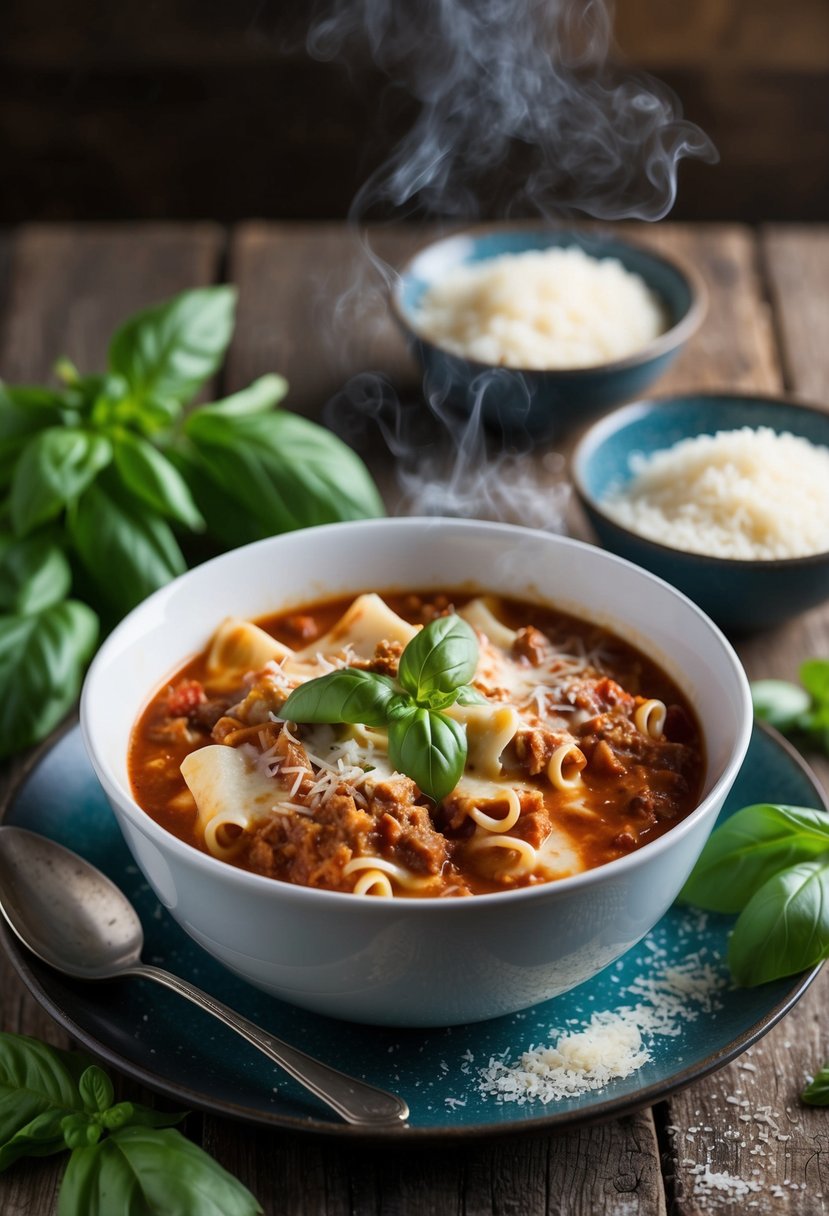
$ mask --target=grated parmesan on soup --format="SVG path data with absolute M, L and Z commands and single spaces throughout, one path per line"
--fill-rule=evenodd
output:
M 744 428 L 693 437 L 650 455 L 635 453 L 630 462 L 632 481 L 611 491 L 601 504 L 612 520 L 644 537 L 681 550 L 722 558 L 761 560 L 795 558 L 829 550 L 829 450 L 787 432 L 778 433 L 768 427 Z
M 487 364 L 526 369 L 587 368 L 619 359 L 640 350 L 667 328 L 660 302 L 640 276 L 626 270 L 616 258 L 592 258 L 579 247 L 558 248 L 503 255 L 479 263 L 455 267 L 424 294 L 414 325 L 425 338 L 456 354 Z

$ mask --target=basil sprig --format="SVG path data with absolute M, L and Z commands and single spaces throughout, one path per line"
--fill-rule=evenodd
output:
M 829 1106 L 829 1065 L 826 1065 L 817 1073 L 813 1079 L 804 1089 L 801 1094 L 801 1100 L 810 1105 Z
M 742 986 L 753 986 L 803 971 L 829 957 L 829 814 L 813 809 L 766 804 L 758 804 L 741 809 L 712 834 L 681 893 L 681 899 L 711 911 L 739 913 L 728 947 L 728 963 L 735 981 Z
M 478 643 L 474 631 L 462 618 L 453 614 L 433 620 L 412 638 L 401 654 L 396 682 L 383 675 L 347 667 L 302 684 L 290 694 L 281 711 L 284 719 L 307 724 L 361 724 L 388 728 L 389 756 L 394 768 L 412 778 L 421 791 L 437 803 L 456 787 L 466 764 L 467 745 L 464 727 L 441 711 L 455 703 L 470 704 L 486 700 L 470 684 L 478 662 Z
M 111 339 L 106 372 L 85 376 L 65 358 L 56 363 L 57 387 L 0 386 L 0 756 L 43 738 L 72 705 L 101 624 L 107 630 L 140 600 L 185 570 L 188 560 L 287 530 L 384 513 L 378 493 L 361 459 L 327 429 L 277 408 L 288 388 L 282 376 L 266 375 L 226 398 L 192 409 L 192 399 L 220 366 L 234 330 L 235 290 L 227 285 L 189 291 L 127 320 Z
M 58 1196 L 58 1216 L 87 1216 L 93 1212 L 129 1212 L 135 1216 L 175 1216 L 186 1211 L 204 1216 L 257 1216 L 263 1211 L 253 1195 L 214 1160 L 171 1126 L 184 1118 L 184 1114 L 166 1114 L 129 1101 L 115 1103 L 112 1083 L 107 1074 L 80 1054 L 62 1051 L 34 1039 L 9 1033 L 0 1033 L 0 1173 L 22 1157 L 41 1157 L 72 1150 Z
M 767 679 L 754 682 L 751 687 L 755 715 L 784 733 L 793 735 L 805 744 L 829 753 L 829 661 L 822 659 L 811 659 L 802 664 L 799 671 L 800 684 L 774 679 Z

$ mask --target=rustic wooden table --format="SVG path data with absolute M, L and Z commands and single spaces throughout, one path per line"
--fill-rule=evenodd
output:
M 191 1114 L 184 1129 L 253 1190 L 269 1216 L 354 1213 L 462 1213 L 466 1216 L 606 1213 L 610 1216 L 693 1216 L 742 1210 L 810 1215 L 829 1210 L 829 1112 L 804 1107 L 797 1099 L 805 1077 L 829 1058 L 829 974 L 822 975 L 791 1014 L 745 1057 L 660 1104 L 633 1116 L 559 1135 L 420 1149 L 362 1147 L 265 1131 L 204 1114 Z M 55 355 L 66 354 L 87 370 L 102 365 L 108 334 L 120 317 L 186 287 L 228 279 L 240 287 L 239 323 L 221 388 L 232 389 L 269 370 L 280 370 L 290 379 L 292 407 L 311 415 L 356 372 L 382 370 L 396 385 L 415 386 L 415 372 L 380 300 L 370 292 L 342 293 L 363 280 L 365 261 L 352 235 L 339 225 L 277 225 L 249 222 L 229 232 L 208 224 L 111 227 L 27 227 L 0 242 L 0 372 L 9 382 L 45 379 Z M 810 401 L 829 403 L 829 228 L 661 225 L 630 230 L 642 241 L 690 256 L 708 281 L 711 299 L 707 322 L 658 390 L 705 388 L 790 392 Z M 829 607 L 739 645 L 750 675 L 793 678 L 801 659 L 829 653 Z M 0 1212 L 5 1216 L 49 1216 L 54 1210 L 61 1165 L 46 1160 L 20 1163 L 0 1179 Z M 66 1044 L 66 1036 L 24 990 L 7 960 L 0 957 L 0 1026 Z M 376 238 L 384 256 L 397 263 L 420 237 L 417 232 L 385 231 Z M 746 1193 L 699 1187 L 699 1164 L 757 1186 Z M 740 1120 L 742 1110 L 726 1099 L 738 1088 L 749 1099 L 751 1112 L 766 1106 L 779 1130 L 770 1136 L 768 1118 Z M 0 802 L 26 763 L 20 759 L 0 774 Z M 122 1090 L 147 1102 L 153 1099 L 125 1081 Z M 811 757 L 825 783 L 829 763 Z

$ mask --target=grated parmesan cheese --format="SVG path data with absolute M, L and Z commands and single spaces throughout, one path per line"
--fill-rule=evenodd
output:
M 644 347 L 666 329 L 661 303 L 639 275 L 628 271 L 616 258 L 593 258 L 578 247 L 554 248 L 498 256 L 476 264 L 456 266 L 426 291 L 414 321 L 419 332 L 445 349 L 486 364 L 519 368 L 562 368 L 595 366 L 621 358 Z
M 721 1007 L 718 995 L 728 982 L 720 971 L 695 953 L 682 963 L 666 967 L 655 975 L 637 977 L 626 991 L 643 999 L 635 1005 L 594 1013 L 587 1024 L 577 1030 L 553 1031 L 554 1044 L 529 1048 L 513 1065 L 508 1059 L 492 1059 L 479 1073 L 479 1092 L 495 1096 L 497 1101 L 523 1104 L 536 1101 L 546 1104 L 600 1089 L 613 1080 L 626 1078 L 653 1058 L 645 1038 L 680 1035 L 683 1023 L 697 1019 L 701 1011 L 711 1011 Z
M 630 459 L 632 481 L 611 491 L 601 504 L 612 520 L 644 537 L 684 551 L 740 560 L 771 560 L 800 557 L 829 550 L 829 449 L 787 432 L 778 433 L 768 427 L 744 428 L 685 439 L 670 448 L 647 455 L 638 452 Z

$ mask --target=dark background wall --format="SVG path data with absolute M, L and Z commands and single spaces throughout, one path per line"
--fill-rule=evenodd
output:
M 169 217 L 337 217 L 344 214 L 356 189 L 412 117 L 404 97 L 389 94 L 379 73 L 316 63 L 304 53 L 302 38 L 306 15 L 299 0 L 6 0 L 0 7 L 0 221 Z M 628 61 L 663 78 L 681 95 L 686 113 L 712 136 L 721 154 L 720 166 L 683 165 L 675 218 L 829 219 L 829 0 L 618 0 L 616 40 Z

